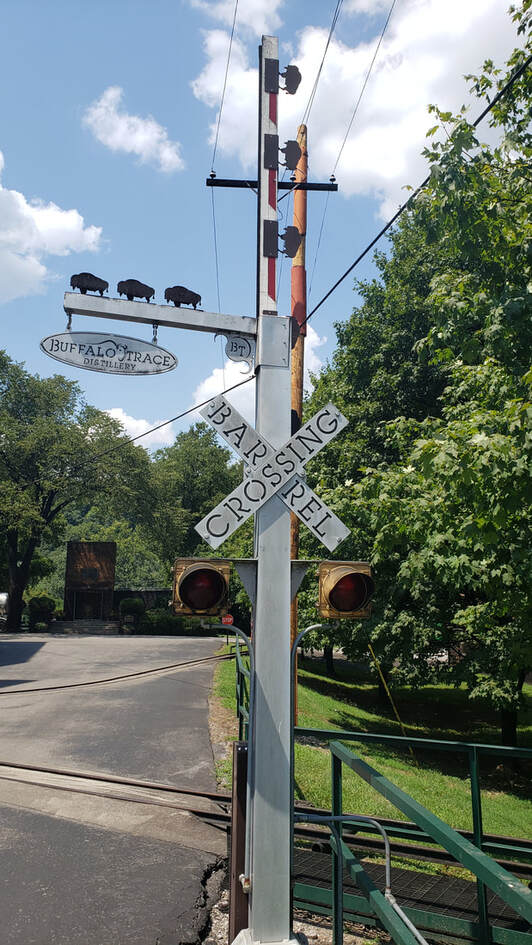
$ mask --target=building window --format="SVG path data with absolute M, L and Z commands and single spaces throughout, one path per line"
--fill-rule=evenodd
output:
M 81 568 L 81 579 L 85 581 L 94 581 L 98 580 L 99 572 L 97 568 Z

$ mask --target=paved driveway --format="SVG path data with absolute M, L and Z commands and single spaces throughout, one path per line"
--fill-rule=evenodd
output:
M 0 779 L 0 849 L 4 881 L 0 890 L 3 945 L 167 945 L 196 941 L 206 918 L 206 879 L 225 850 L 224 834 L 179 811 L 64 792 L 53 786 L 42 787 Z M 209 790 L 215 789 L 212 751 L 208 735 L 207 712 L 214 662 L 169 673 L 58 691 L 20 692 L 142 671 L 213 655 L 220 641 L 210 638 L 2 635 L 0 642 L 0 702 L 1 722 L 0 761 L 103 772 Z

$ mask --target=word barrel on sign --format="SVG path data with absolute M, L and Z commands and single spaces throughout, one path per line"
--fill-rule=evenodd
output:
M 275 494 L 293 511 L 330 550 L 334 550 L 349 533 L 347 528 L 307 485 L 301 475 L 304 465 L 336 435 L 348 422 L 333 404 L 326 405 L 310 420 L 281 448 L 276 450 L 249 425 L 243 417 L 220 395 L 212 400 L 201 413 L 211 425 L 239 454 L 246 464 L 246 478 L 237 488 L 196 526 L 196 530 L 213 548 L 217 548 L 241 524 Z

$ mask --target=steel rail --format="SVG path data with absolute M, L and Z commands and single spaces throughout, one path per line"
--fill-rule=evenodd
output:
M 2 772 L 1 768 L 11 768 L 16 770 L 55 775 L 110 784 L 135 787 L 191 797 L 205 798 L 214 802 L 220 806 L 230 808 L 232 796 L 228 793 L 194 790 L 187 787 L 99 773 L 52 767 L 46 767 L 15 762 L 0 762 L 0 781 L 4 780 L 76 793 L 89 793 L 93 795 L 142 803 L 151 803 L 157 806 L 166 806 L 156 799 L 144 799 L 131 795 L 122 796 L 118 794 L 65 785 L 47 783 L 33 779 L 16 778 Z M 391 837 L 390 844 L 392 855 L 454 863 L 454 859 L 441 851 L 428 846 L 397 843 Z M 318 828 L 295 826 L 295 834 L 301 838 L 329 846 L 327 831 Z M 381 851 L 383 845 L 380 840 L 357 836 L 355 841 L 354 837 L 346 837 L 347 845 L 365 849 L 370 853 Z M 527 876 L 532 875 L 532 866 L 514 861 L 496 859 L 499 864 L 515 873 Z M 194 815 L 208 819 L 211 812 L 189 805 L 172 805 Z M 302 813 L 307 810 L 315 814 L 327 814 L 327 812 L 297 804 L 295 813 Z M 374 818 L 385 828 L 407 822 Z M 216 820 L 230 824 L 230 814 L 216 812 Z M 525 839 L 515 838 L 507 838 L 497 835 L 488 835 L 495 840 L 509 839 L 518 842 L 528 843 Z

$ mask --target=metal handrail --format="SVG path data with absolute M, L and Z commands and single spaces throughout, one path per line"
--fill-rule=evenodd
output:
M 532 923 L 532 890 L 525 887 L 511 874 L 438 817 L 420 804 L 339 742 L 331 742 L 329 747 L 332 755 L 360 776 L 376 790 L 429 834 L 459 862 L 477 876 L 477 879 L 490 888 L 520 915 Z
M 385 843 L 385 889 L 384 896 L 419 945 L 428 945 L 426 940 L 399 905 L 392 893 L 391 886 L 391 854 L 389 841 L 385 830 L 375 819 L 361 815 L 341 814 L 321 815 L 309 813 L 295 813 L 295 822 L 325 823 L 329 825 L 335 841 L 337 860 L 337 868 L 334 924 L 335 928 L 335 945 L 342 945 L 343 939 L 343 882 L 344 860 L 344 845 L 338 828 L 345 822 L 366 823 L 371 822 L 382 835 Z
M 290 847 L 290 874 L 293 875 L 293 848 L 294 826 L 294 809 L 295 805 L 294 790 L 294 774 L 295 770 L 294 749 L 295 732 L 294 719 L 295 711 L 294 713 L 295 698 L 294 694 L 295 684 L 295 661 L 298 647 L 301 640 L 307 633 L 313 630 L 322 628 L 322 624 L 317 623 L 309 626 L 298 633 L 292 645 L 290 653 L 290 740 L 289 753 L 290 775 L 290 823 L 289 827 L 291 840 Z
M 447 751 L 458 752 L 466 754 L 472 749 L 476 749 L 480 754 L 503 756 L 510 758 L 520 757 L 532 759 L 532 748 L 495 745 L 481 743 L 445 740 L 435 740 L 413 736 L 404 736 L 356 731 L 356 732 L 337 729 L 317 729 L 300 726 L 295 726 L 295 735 L 311 735 L 328 740 L 333 739 L 366 741 L 377 743 L 402 743 L 416 747 Z
M 245 855 L 245 879 L 249 881 L 251 857 L 251 824 L 252 820 L 251 813 L 254 789 L 253 778 L 254 767 L 253 762 L 254 747 L 253 730 L 253 722 L 255 687 L 255 661 L 253 645 L 250 638 L 239 628 L 234 625 L 228 626 L 221 624 L 214 624 L 213 628 L 235 633 L 237 637 L 237 666 L 239 658 L 239 638 L 243 639 L 248 648 L 248 653 L 250 661 L 249 680 L 248 719 L 248 749 L 246 795 Z

